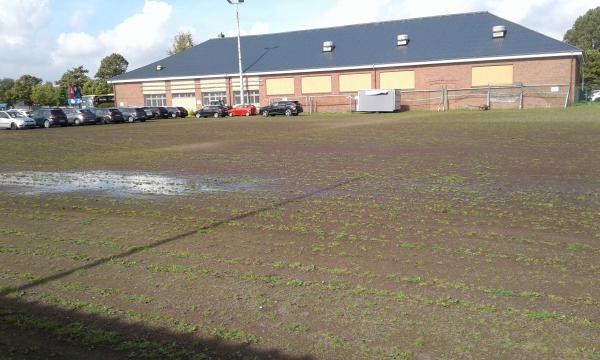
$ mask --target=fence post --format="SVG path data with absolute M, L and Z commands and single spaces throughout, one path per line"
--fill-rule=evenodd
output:
M 520 100 L 519 109 L 523 109 L 524 103 L 524 91 L 523 84 L 521 84 L 520 89 Z
M 449 111 L 450 109 L 450 105 L 448 87 L 446 86 L 444 86 L 442 91 L 443 93 L 442 95 L 444 99 L 444 111 Z
M 564 109 L 567 109 L 569 100 L 571 93 L 571 84 L 569 84 L 568 91 L 566 96 L 564 105 Z
M 491 109 L 491 86 L 488 85 L 487 100 L 487 105 L 486 103 L 488 110 Z

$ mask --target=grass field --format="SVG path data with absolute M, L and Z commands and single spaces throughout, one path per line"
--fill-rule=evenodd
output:
M 600 359 L 600 107 L 555 110 L 302 116 L 298 118 L 183 120 L 0 133 L 0 359 L 109 359 L 132 358 L 185 359 L 233 358 L 238 359 Z M 101 189 L 88 183 L 105 183 L 110 176 L 116 183 Z

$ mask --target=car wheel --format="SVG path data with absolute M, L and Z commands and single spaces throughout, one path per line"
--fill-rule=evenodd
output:
M 270 112 L 266 110 L 262 112 L 262 114 L 264 117 L 268 117 L 270 114 L 268 113 Z
M 109 121 L 107 119 L 103 119 L 103 124 L 105 125 L 109 124 Z
M 201 119 L 201 117 L 200 113 L 196 113 L 195 116 L 195 117 L 199 119 L 200 117 Z
M 133 123 L 134 121 L 134 119 L 131 115 L 128 119 L 129 124 L 130 123 Z
M 247 116 L 247 117 L 251 115 L 250 111 L 249 111 L 247 112 L 246 112 L 245 116 Z
M 15 123 L 11 123 L 10 128 L 12 130 L 17 130 L 17 127 Z
M 142 122 L 146 122 L 146 120 L 144 119 L 139 120 Z
M 228 113 L 229 118 L 230 117 L 233 117 L 234 116 L 233 113 Z
M 219 113 L 214 113 L 213 117 L 214 115 L 214 118 L 219 118 L 220 117 Z
M 49 120 L 45 120 L 43 125 L 45 129 L 46 128 L 50 128 L 51 126 L 50 122 Z
M 81 123 L 79 119 L 75 119 L 75 125 L 77 126 L 81 125 Z
M 292 116 L 292 110 L 290 109 L 286 109 L 285 114 L 285 116 Z

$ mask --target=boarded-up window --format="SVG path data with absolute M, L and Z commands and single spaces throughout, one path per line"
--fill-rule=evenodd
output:
M 386 72 L 380 74 L 380 89 L 415 89 L 415 71 L 401 71 L 399 72 Z
M 372 88 L 371 79 L 371 74 L 356 74 L 352 75 L 340 75 L 339 82 L 340 92 L 354 92 L 359 90 L 370 89 Z
M 279 79 L 270 79 L 266 80 L 267 95 L 291 95 L 295 94 L 294 87 L 294 78 L 283 78 Z
M 225 92 L 226 90 L 226 80 L 224 79 L 204 79 L 200 81 L 201 92 L 202 90 L 203 94 L 205 92 Z
M 143 83 L 142 87 L 143 91 L 144 94 L 155 95 L 161 94 L 165 94 L 166 90 L 165 82 L 150 82 L 146 83 Z
M 302 77 L 302 93 L 306 94 L 323 93 L 331 93 L 332 86 L 331 85 L 331 76 L 315 76 L 311 77 Z
M 472 69 L 472 86 L 502 85 L 508 85 L 513 84 L 513 65 L 508 65 L 506 66 L 496 66 L 474 67 Z
M 171 81 L 171 93 L 174 94 L 179 94 L 194 93 L 196 85 L 194 80 L 189 80 L 191 81 Z

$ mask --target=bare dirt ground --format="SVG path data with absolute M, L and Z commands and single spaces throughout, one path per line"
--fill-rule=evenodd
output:
M 168 120 L 146 123 L 10 132 L 0 132 L 0 306 L 0 358 L 15 359 L 80 358 L 251 359 L 600 359 L 600 107 L 562 110 L 301 116 L 297 118 L 202 120 Z

